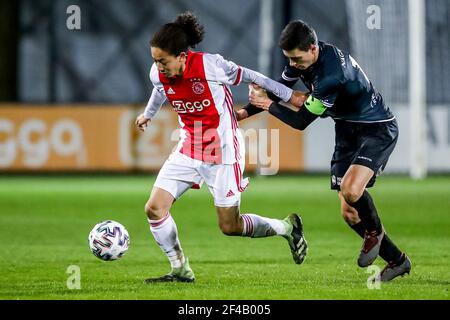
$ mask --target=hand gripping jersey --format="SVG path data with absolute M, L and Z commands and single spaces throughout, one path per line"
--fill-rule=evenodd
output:
M 175 111 L 178 115 L 181 128 L 180 139 L 177 149 L 178 152 L 195 159 L 210 163 L 232 164 L 239 161 L 244 157 L 245 149 L 243 141 L 233 109 L 233 99 L 229 85 L 237 85 L 243 82 L 253 82 L 272 92 L 284 101 L 289 101 L 292 90 L 254 71 L 238 66 L 234 63 L 223 59 L 220 55 L 189 51 L 183 76 L 179 77 L 168 78 L 159 72 L 154 63 L 150 72 L 150 78 L 154 86 L 153 91 L 144 113 L 146 118 L 151 119 L 156 113 L 167 98 Z

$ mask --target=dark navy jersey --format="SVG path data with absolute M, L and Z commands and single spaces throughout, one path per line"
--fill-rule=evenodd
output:
M 282 74 L 280 81 L 291 88 L 300 78 L 315 99 L 319 99 L 322 104 L 326 108 L 321 117 L 331 117 L 336 120 L 340 119 L 349 121 L 362 122 L 379 122 L 392 120 L 394 117 L 389 108 L 385 105 L 381 94 L 377 92 L 368 78 L 353 57 L 332 45 L 319 41 L 319 56 L 317 61 L 307 69 L 301 70 L 290 66 L 286 66 Z

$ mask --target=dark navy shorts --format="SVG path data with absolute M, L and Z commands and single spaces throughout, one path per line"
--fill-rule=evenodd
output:
M 374 171 L 374 175 L 368 183 L 366 187 L 368 188 L 374 185 L 377 176 L 383 171 L 396 144 L 398 137 L 398 127 L 396 119 L 391 121 L 375 123 L 358 123 L 339 120 L 335 120 L 335 148 L 331 163 L 331 189 L 336 190 L 340 190 L 341 180 L 350 166 L 354 164 L 362 165 L 371 169 Z

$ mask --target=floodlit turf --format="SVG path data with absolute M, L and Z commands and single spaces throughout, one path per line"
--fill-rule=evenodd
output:
M 450 177 L 433 177 L 421 182 L 414 182 L 406 178 L 384 176 L 380 178 L 372 193 L 387 231 L 398 246 L 410 255 L 413 265 L 412 274 L 370 291 L 365 283 L 370 274 L 355 265 L 362 240 L 341 220 L 336 193 L 329 190 L 328 177 L 284 177 L 252 178 L 250 187 L 243 195 L 242 212 L 258 213 L 264 216 L 282 218 L 294 211 L 301 213 L 305 224 L 305 232 L 309 245 L 309 253 L 304 263 L 300 266 L 294 264 L 286 241 L 280 237 L 257 239 L 224 236 L 218 229 L 212 199 L 207 189 L 189 191 L 174 206 L 172 214 L 177 223 L 182 245 L 198 278 L 195 284 L 177 283 L 146 285 L 142 282 L 146 277 L 161 275 L 169 271 L 169 264 L 150 234 L 143 209 L 154 180 L 153 176 L 129 177 L 20 177 L 0 176 L 0 299 L 449 299 L 450 277 Z M 106 219 L 117 220 L 126 226 L 131 236 L 130 249 L 121 261 L 103 262 L 92 255 L 87 246 L 87 234 L 96 223 Z M 67 268 L 72 265 L 80 266 L 81 274 L 81 290 L 69 290 L 66 285 L 68 277 Z M 378 258 L 375 264 L 383 268 L 384 262 Z

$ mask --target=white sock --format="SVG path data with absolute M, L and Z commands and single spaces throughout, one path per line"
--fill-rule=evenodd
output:
M 171 264 L 172 268 L 178 268 L 182 266 L 185 262 L 185 258 L 179 241 L 178 236 L 177 228 L 175 222 L 169 212 L 161 219 L 159 220 L 152 220 L 148 219 L 150 226 L 150 230 L 157 243 L 168 258 Z
M 241 235 L 255 238 L 262 237 L 266 237 L 276 235 L 286 235 L 288 226 L 286 222 L 278 219 L 274 219 L 263 217 L 253 214 L 242 214 L 241 216 L 244 222 L 243 234 Z

